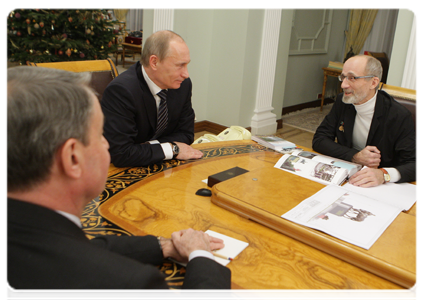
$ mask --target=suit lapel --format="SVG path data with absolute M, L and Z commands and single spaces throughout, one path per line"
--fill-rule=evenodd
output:
M 383 99 L 381 99 L 380 91 L 378 91 L 378 93 L 376 101 L 374 114 L 371 125 L 370 127 L 366 145 L 370 145 L 375 144 L 372 142 L 375 135 L 381 122 L 381 118 L 383 117 Z
M 348 145 L 347 144 L 348 147 L 352 147 L 352 137 L 354 126 L 355 121 L 356 111 L 353 105 L 348 105 L 347 104 L 345 113 L 343 123 L 344 121 L 345 135 Z

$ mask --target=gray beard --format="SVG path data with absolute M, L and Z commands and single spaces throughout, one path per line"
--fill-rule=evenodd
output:
M 364 99 L 363 95 L 362 95 L 355 93 L 353 95 L 349 96 L 346 97 L 345 94 L 343 94 L 342 101 L 347 104 L 356 104 L 363 100 Z
M 345 97 L 345 95 L 342 97 L 342 101 L 347 104 L 355 104 L 359 102 L 358 100 L 357 102 L 357 98 L 354 94 L 354 96 Z

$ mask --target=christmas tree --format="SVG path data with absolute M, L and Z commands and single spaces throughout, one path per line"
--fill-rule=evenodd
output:
M 25 64 L 28 62 L 49 62 L 106 59 L 112 53 L 116 51 L 117 47 L 115 43 L 115 39 L 121 32 L 118 21 L 112 19 L 111 14 L 106 10 L 56 10 L 34 9 L 17 9 L 9 14 L 7 22 L 8 26 L 8 57 L 9 61 Z

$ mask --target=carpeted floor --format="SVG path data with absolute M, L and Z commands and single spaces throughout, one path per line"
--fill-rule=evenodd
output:
M 303 109 L 299 111 L 288 114 L 282 116 L 283 124 L 284 124 L 310 132 L 314 133 L 324 118 L 329 112 L 333 104 L 329 104 L 324 106 L 322 111 L 320 111 L 320 107 Z

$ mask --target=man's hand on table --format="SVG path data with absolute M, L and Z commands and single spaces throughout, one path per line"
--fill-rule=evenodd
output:
M 220 249 L 224 247 L 223 240 L 213 237 L 209 236 L 208 234 L 201 231 L 197 231 L 192 229 L 188 229 L 172 233 L 171 239 L 161 238 L 160 240 L 163 251 L 164 257 L 170 257 L 180 262 L 188 262 L 188 258 L 191 253 L 196 250 L 202 250 L 207 251 L 211 253 L 211 251 Z
M 181 160 L 198 159 L 203 157 L 203 153 L 199 150 L 193 148 L 185 143 L 175 142 L 175 143 L 179 148 L 179 153 L 176 158 L 177 159 Z
M 382 171 L 383 170 L 372 168 L 364 168 L 349 178 L 349 183 L 355 186 L 364 187 L 370 187 L 377 186 L 384 183 L 384 175 Z

